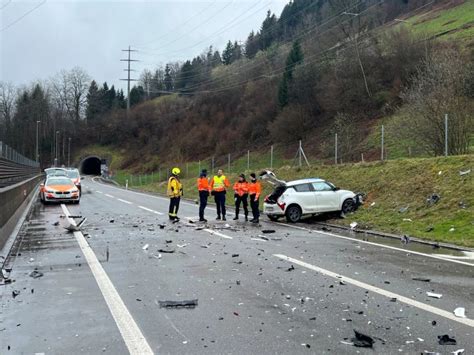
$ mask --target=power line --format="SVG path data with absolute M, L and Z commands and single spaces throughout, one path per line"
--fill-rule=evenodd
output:
M 13 0 L 8 0 L 1 8 L 0 6 L 0 10 L 1 10 L 8 6 L 12 1 Z
M 17 23 L 29 14 L 31 13 L 40 7 L 44 4 L 45 4 L 47 0 L 43 0 L 42 2 L 36 5 L 36 6 L 29 10 L 18 18 L 1 29 L 0 28 L 0 32 L 2 32 L 6 30 L 12 26 Z M 7 4 L 8 6 L 8 3 Z
M 152 40 L 141 44 L 135 45 L 135 47 L 138 47 L 145 46 L 151 43 L 156 42 L 160 40 L 165 37 L 169 33 L 177 29 L 179 29 L 190 22 L 193 19 L 206 11 L 211 7 L 218 1 L 216 0 L 212 2 L 211 2 L 209 6 L 206 7 L 189 18 L 177 26 L 174 27 L 166 32 L 160 36 Z
M 127 81 L 127 113 L 129 112 L 130 108 L 130 82 L 133 81 L 139 81 L 136 79 L 131 79 L 130 76 L 130 71 L 136 71 L 130 68 L 131 61 L 132 62 L 137 62 L 138 60 L 131 59 L 131 52 L 139 52 L 136 50 L 132 50 L 129 45 L 128 49 L 123 50 L 121 51 L 128 52 L 128 58 L 126 59 L 120 59 L 120 61 L 126 61 L 127 63 L 127 69 L 124 69 L 125 72 L 126 70 L 128 75 L 127 79 L 121 79 L 119 80 L 126 81 Z

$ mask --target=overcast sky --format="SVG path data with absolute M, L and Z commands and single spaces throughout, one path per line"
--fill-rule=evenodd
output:
M 289 0 L 219 0 L 129 1 L 35 0 L 0 0 L 0 80 L 12 82 L 17 85 L 26 84 L 32 81 L 47 79 L 62 69 L 68 69 L 79 65 L 93 78 L 100 83 L 105 81 L 118 87 L 125 88 L 125 82 L 120 82 L 119 78 L 125 78 L 125 62 L 120 62 L 120 58 L 126 58 L 126 53 L 121 51 L 129 46 L 140 51 L 132 54 L 132 58 L 141 60 L 131 66 L 139 71 L 172 61 L 188 59 L 201 53 L 205 47 L 212 45 L 221 51 L 228 39 L 244 41 L 251 30 L 257 30 L 269 9 L 278 15 Z

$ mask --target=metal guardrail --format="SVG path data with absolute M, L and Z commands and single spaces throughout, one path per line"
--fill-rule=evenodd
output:
M 12 162 L 18 164 L 31 167 L 39 168 L 39 162 L 37 162 L 26 157 L 22 155 L 6 144 L 0 141 L 0 158 L 3 158 Z
M 4 143 L 0 141 L 0 188 L 25 180 L 39 173 L 40 169 L 39 163 L 23 156 Z

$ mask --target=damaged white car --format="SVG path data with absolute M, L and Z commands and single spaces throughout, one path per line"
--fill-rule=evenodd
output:
M 360 196 L 351 191 L 343 190 L 324 180 L 319 178 L 311 178 L 287 182 L 282 180 L 277 179 L 274 173 L 270 171 L 265 171 L 260 174 L 261 179 L 267 181 L 275 187 L 274 191 L 264 199 L 264 209 L 263 213 L 267 215 L 271 221 L 275 221 L 282 217 L 286 217 L 287 221 L 292 223 L 296 223 L 304 216 L 309 216 L 329 212 L 339 212 L 347 213 L 355 211 L 362 201 Z

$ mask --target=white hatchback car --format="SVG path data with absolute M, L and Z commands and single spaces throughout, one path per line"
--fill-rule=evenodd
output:
M 276 179 L 275 175 L 271 172 L 261 173 L 262 180 L 267 180 L 276 187 L 273 193 L 267 196 L 264 201 L 264 212 L 271 220 L 275 221 L 279 218 L 285 216 L 288 222 L 296 223 L 304 216 L 328 212 L 335 212 L 339 211 L 346 213 L 354 211 L 360 203 L 359 197 L 354 192 L 346 190 L 342 190 L 330 183 L 322 179 L 316 178 L 305 179 L 287 182 Z

